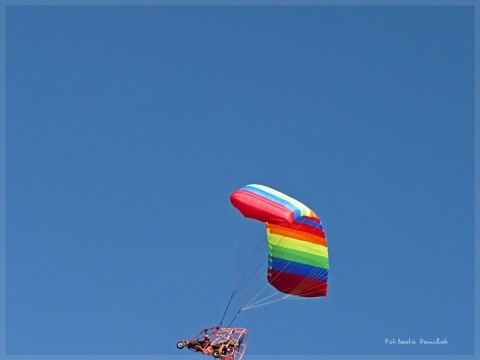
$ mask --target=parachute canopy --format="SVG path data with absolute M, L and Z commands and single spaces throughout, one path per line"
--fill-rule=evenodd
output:
M 245 217 L 254 219 L 266 223 L 267 237 L 269 247 L 267 281 L 279 291 L 286 294 L 307 297 L 327 296 L 327 286 L 329 265 L 327 240 L 319 218 L 313 211 L 299 201 L 269 187 L 255 184 L 250 184 L 236 191 L 230 197 L 232 203 Z

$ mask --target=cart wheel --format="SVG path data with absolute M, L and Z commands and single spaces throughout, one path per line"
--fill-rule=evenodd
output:
M 220 351 L 216 350 L 213 352 L 213 357 L 216 358 L 220 358 L 221 356 L 221 355 Z
M 183 349 L 185 345 L 186 344 L 182 341 L 179 341 L 177 344 L 177 348 L 179 349 Z

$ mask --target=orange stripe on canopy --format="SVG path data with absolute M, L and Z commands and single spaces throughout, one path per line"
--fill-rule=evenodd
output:
M 327 247 L 327 242 L 325 238 L 314 234 L 296 230 L 294 228 L 281 226 L 274 224 L 268 223 L 267 226 L 272 234 L 277 234 L 283 236 L 305 241 L 316 244 L 322 245 Z

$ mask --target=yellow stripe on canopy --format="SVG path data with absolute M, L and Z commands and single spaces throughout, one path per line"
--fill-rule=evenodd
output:
M 291 238 L 275 234 L 268 233 L 268 237 L 269 245 L 278 246 L 289 249 L 293 250 L 300 251 L 328 258 L 328 250 L 325 246 Z

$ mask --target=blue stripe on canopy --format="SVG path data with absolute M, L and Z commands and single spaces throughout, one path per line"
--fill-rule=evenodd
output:
M 292 203 L 274 195 L 273 194 L 256 187 L 254 186 L 248 185 L 239 190 L 246 190 L 264 197 L 270 200 L 278 203 L 282 205 L 283 205 L 289 209 L 294 212 L 294 217 L 297 218 L 301 216 L 301 210 L 294 205 Z
M 312 278 L 318 280 L 322 280 L 327 282 L 328 278 L 328 270 L 326 269 L 311 266 L 281 259 L 280 258 L 270 257 L 269 260 L 269 266 L 274 270 L 292 274 L 300 276 Z

